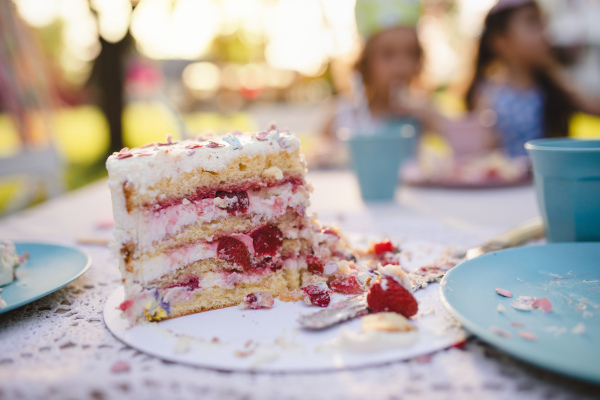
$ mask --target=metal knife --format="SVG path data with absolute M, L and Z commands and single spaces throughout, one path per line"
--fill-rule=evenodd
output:
M 326 309 L 310 314 L 301 315 L 298 320 L 302 328 L 310 330 L 321 330 L 351 319 L 368 314 L 369 311 L 366 299 L 366 293 L 338 302 Z M 464 259 L 468 260 L 487 253 L 521 245 L 529 241 L 541 238 L 544 234 L 543 225 L 541 219 L 532 219 L 502 234 L 497 236 L 480 246 L 469 249 L 464 255 Z M 427 286 L 430 283 L 436 282 L 442 279 L 446 271 L 440 270 L 437 273 L 429 274 L 424 279 L 423 275 L 413 272 L 408 274 L 413 284 L 412 288 L 413 292 Z
M 468 260 L 487 253 L 513 247 L 519 246 L 531 240 L 540 239 L 544 236 L 544 228 L 542 220 L 538 218 L 535 218 L 527 221 L 504 233 L 495 237 L 489 241 L 480 246 L 469 249 L 466 253 L 465 258 Z

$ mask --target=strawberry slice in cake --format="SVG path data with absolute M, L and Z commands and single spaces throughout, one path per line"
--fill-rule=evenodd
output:
M 169 136 L 165 142 L 151 144 L 130 150 L 126 148 L 110 156 L 107 161 L 115 224 L 115 248 L 125 288 L 125 300 L 120 307 L 131 322 L 160 320 L 244 303 L 251 309 L 272 302 L 254 302 L 254 298 L 266 299 L 326 281 L 330 272 L 327 262 L 353 258 L 351 250 L 339 233 L 320 226 L 307 213 L 310 189 L 305 180 L 305 163 L 299 151 L 299 140 L 292 134 L 274 129 L 267 132 L 228 135 L 222 138 L 205 137 L 194 140 L 173 141 Z
M 402 315 L 407 318 L 414 316 L 418 311 L 418 303 L 412 293 L 410 286 L 410 280 L 403 272 L 400 266 L 395 266 L 389 265 L 380 270 L 380 276 L 371 286 L 367 296 L 367 303 L 370 309 L 373 313 L 386 312 L 394 312 Z

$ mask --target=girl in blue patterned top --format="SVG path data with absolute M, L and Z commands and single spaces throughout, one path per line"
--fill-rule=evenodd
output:
M 474 77 L 466 96 L 466 103 L 469 110 L 477 112 L 492 110 L 495 117 L 494 129 L 497 134 L 498 145 L 510 156 L 515 157 L 526 155 L 524 145 L 527 141 L 543 137 L 567 136 L 569 121 L 574 112 L 581 111 L 600 115 L 600 103 L 572 90 L 553 61 L 549 44 L 544 32 L 543 20 L 537 4 L 531 0 L 500 0 L 490 11 L 486 18 L 479 45 Z

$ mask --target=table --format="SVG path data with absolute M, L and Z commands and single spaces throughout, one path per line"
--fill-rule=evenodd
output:
M 105 299 L 121 283 L 116 260 L 105 246 L 77 245 L 92 256 L 92 267 L 82 278 L 55 293 L 19 309 L 0 315 L 0 399 L 40 398 L 45 399 L 173 398 L 190 399 L 250 399 L 267 398 L 308 399 L 420 398 L 435 399 L 566 399 L 599 398 L 600 388 L 547 372 L 522 363 L 472 337 L 463 347 L 449 349 L 433 355 L 373 368 L 321 374 L 256 374 L 234 373 L 197 368 L 165 362 L 134 350 L 116 340 L 104 326 L 102 312 Z M 406 187 L 399 189 L 396 203 L 363 204 L 354 177 L 348 171 L 319 171 L 308 174 L 314 189 L 311 209 L 319 213 L 321 221 L 338 223 L 345 231 L 371 235 L 389 234 L 395 237 L 471 246 L 499 233 L 524 220 L 538 215 L 532 186 L 487 190 L 449 190 Z M 18 240 L 38 240 L 74 245 L 78 237 L 109 237 L 111 232 L 97 228 L 99 219 L 111 214 L 110 196 L 104 180 L 38 206 L 0 220 L 0 237 Z

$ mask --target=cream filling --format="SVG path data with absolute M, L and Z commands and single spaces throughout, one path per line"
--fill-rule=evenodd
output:
M 218 242 L 202 242 L 180 247 L 165 253 L 161 253 L 152 257 L 140 259 L 132 262 L 134 271 L 128 274 L 128 281 L 135 281 L 145 285 L 196 261 L 211 258 L 216 258 Z
M 234 272 L 230 273 L 222 272 L 210 272 L 203 274 L 199 282 L 199 288 L 193 289 L 186 287 L 176 287 L 163 289 L 159 288 L 158 291 L 162 297 L 164 302 L 172 304 L 192 300 L 196 295 L 200 291 L 212 288 L 233 289 L 240 283 L 246 283 L 257 284 L 264 280 L 266 276 L 274 273 L 268 269 L 260 273 L 242 273 Z
M 118 243 L 134 242 L 138 252 L 142 253 L 151 249 L 154 244 L 166 238 L 181 232 L 185 227 L 195 224 L 203 224 L 229 217 L 227 210 L 219 207 L 219 199 L 204 199 L 192 202 L 184 198 L 181 203 L 166 208 L 158 211 L 146 210 L 136 212 L 132 215 L 125 217 L 120 228 L 115 231 L 115 238 Z M 293 189 L 293 184 L 287 183 L 282 185 L 249 192 L 249 206 L 246 214 L 252 215 L 257 221 L 275 219 L 285 214 L 288 207 L 295 208 L 308 205 L 308 193 L 303 187 L 299 187 L 294 194 Z

